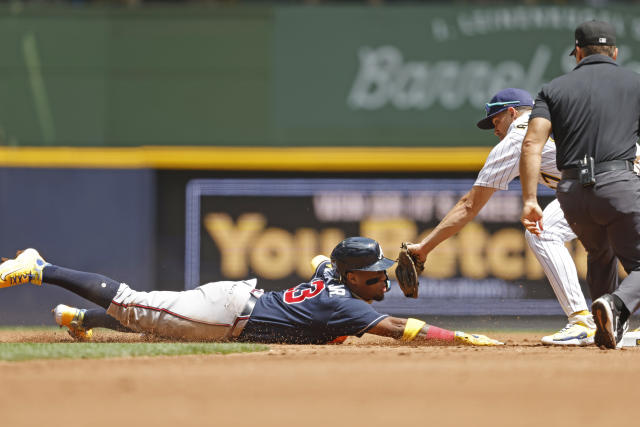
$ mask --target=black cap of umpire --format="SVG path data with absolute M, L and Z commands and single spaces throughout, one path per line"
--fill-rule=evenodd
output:
M 575 30 L 575 46 L 584 47 L 590 45 L 601 45 L 616 46 L 616 36 L 615 29 L 608 22 L 592 20 L 580 24 Z M 570 56 L 574 56 L 576 52 L 575 47 L 570 54 Z

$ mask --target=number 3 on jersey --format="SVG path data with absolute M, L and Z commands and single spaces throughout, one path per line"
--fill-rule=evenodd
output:
M 305 283 L 289 289 L 284 293 L 284 303 L 290 304 L 301 303 L 307 299 L 312 298 L 316 296 L 321 293 L 325 286 L 323 280 L 317 280 L 310 283 Z

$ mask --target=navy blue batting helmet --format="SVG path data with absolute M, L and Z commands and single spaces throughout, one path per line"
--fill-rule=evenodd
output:
M 331 253 L 331 261 L 338 271 L 341 277 L 345 278 L 348 271 L 383 271 L 391 267 L 396 262 L 383 256 L 382 250 L 378 242 L 372 239 L 361 237 L 349 237 L 338 244 Z

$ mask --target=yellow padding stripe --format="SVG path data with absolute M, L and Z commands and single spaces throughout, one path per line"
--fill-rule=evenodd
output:
M 412 341 L 416 337 L 419 332 L 426 324 L 425 322 L 414 318 L 408 318 L 405 327 L 402 339 L 404 341 Z
M 318 266 L 322 263 L 330 260 L 329 258 L 323 255 L 316 255 L 311 261 L 311 266 L 313 270 L 316 270 Z
M 125 148 L 72 147 L 0 147 L 0 167 L 102 168 L 114 168 L 135 169 L 142 168 L 165 169 L 260 170 L 273 171 L 312 171 L 316 172 L 339 171 L 371 171 L 394 172 L 419 171 L 476 171 L 481 168 L 491 148 L 487 147 L 427 148 L 395 147 L 176 147 L 145 146 Z

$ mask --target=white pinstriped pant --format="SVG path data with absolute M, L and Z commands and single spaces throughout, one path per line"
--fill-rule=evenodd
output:
M 575 235 L 568 224 L 560 207 L 558 200 L 554 199 L 543 211 L 543 230 L 540 236 L 536 236 L 526 231 L 525 237 L 530 247 L 543 268 L 557 298 L 565 313 L 568 317 L 573 313 L 588 309 L 586 302 L 579 283 L 576 268 L 572 258 L 564 243 L 576 239 Z

